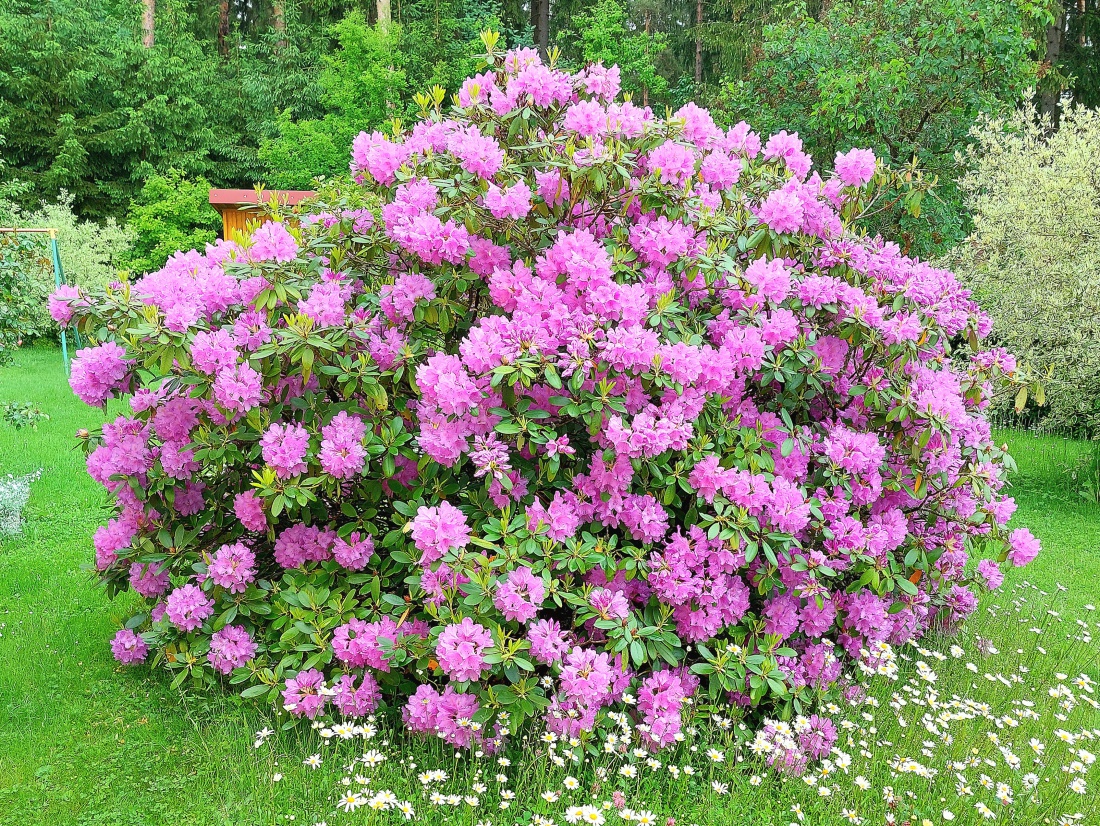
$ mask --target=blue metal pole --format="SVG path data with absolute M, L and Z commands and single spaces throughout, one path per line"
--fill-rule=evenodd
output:
M 64 280 L 58 245 L 57 232 L 51 229 L 49 233 L 50 241 L 51 255 L 55 276 L 55 284 L 58 289 L 62 286 Z M 65 370 L 68 376 L 69 371 L 69 361 L 67 349 L 67 336 L 64 326 L 61 329 L 61 340 Z

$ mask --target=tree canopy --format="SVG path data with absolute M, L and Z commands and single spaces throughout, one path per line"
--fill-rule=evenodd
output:
M 931 251 L 965 233 L 964 213 L 952 187 L 952 161 L 976 115 L 1014 105 L 1029 82 L 1056 106 L 1063 91 L 1085 105 L 1100 102 L 1096 25 L 1100 17 L 1100 0 L 897 0 L 469 0 L 54 0 L 10 0 L 0 8 L 0 193 L 32 209 L 69 191 L 80 218 L 124 217 L 149 178 L 176 170 L 186 179 L 204 178 L 212 186 L 308 187 L 315 176 L 344 174 L 351 137 L 415 115 L 414 93 L 438 86 L 453 94 L 462 79 L 476 71 L 477 34 L 491 26 L 507 47 L 536 46 L 567 69 L 595 60 L 621 65 L 624 91 L 658 113 L 691 100 L 705 102 L 730 121 L 744 117 L 760 128 L 796 130 L 817 160 L 828 161 L 837 149 L 866 144 L 897 165 L 916 157 L 924 170 L 941 177 L 939 200 L 927 200 L 922 209 L 940 211 L 944 229 L 935 238 L 897 218 L 916 252 Z

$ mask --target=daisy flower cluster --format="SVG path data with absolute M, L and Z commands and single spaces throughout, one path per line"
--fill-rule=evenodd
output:
M 531 728 L 557 738 L 551 760 L 570 763 L 594 735 L 610 753 L 659 752 L 685 742 L 687 718 L 722 701 L 758 719 L 858 695 L 861 682 L 906 670 L 893 652 L 974 613 L 979 591 L 1001 586 L 1003 569 L 1030 563 L 1040 546 L 1026 528 L 1006 528 L 1016 506 L 1004 491 L 1005 456 L 983 415 L 997 387 L 1022 381 L 1010 354 L 982 346 L 991 324 L 952 273 L 905 256 L 896 244 L 860 231 L 861 211 L 880 188 L 910 185 L 863 149 L 839 154 L 833 172 L 815 169 L 797 134 L 758 135 L 745 123 L 722 127 L 694 103 L 664 116 L 619 97 L 619 69 L 597 65 L 567 73 L 528 48 L 502 53 L 486 35 L 487 71 L 467 82 L 449 107 L 438 93 L 419 96 L 420 119 L 357 137 L 351 149 L 352 192 L 314 205 L 297 227 L 272 220 L 249 237 L 175 255 L 164 268 L 129 283 L 53 296 L 57 322 L 75 326 L 92 342 L 74 360 L 72 388 L 91 405 L 122 397 L 129 409 L 86 439 L 88 472 L 115 497 L 115 515 L 94 536 L 96 568 L 112 593 L 133 588 L 146 601 L 112 646 L 121 662 L 155 661 L 200 685 L 228 683 L 303 720 L 350 725 L 381 708 L 399 714 L 408 730 L 464 750 L 496 752 Z M 826 714 L 771 723 L 755 746 L 772 766 L 803 777 L 838 737 Z
M 1003 600 L 985 605 L 975 623 L 981 633 L 960 633 L 898 648 L 895 676 L 876 674 L 844 699 L 823 702 L 816 714 L 766 721 L 753 731 L 739 707 L 729 703 L 715 714 L 688 713 L 682 738 L 656 756 L 624 714 L 618 733 L 597 738 L 528 733 L 495 756 L 479 749 L 458 756 L 405 739 L 405 734 L 383 735 L 389 724 L 372 716 L 363 724 L 315 725 L 324 755 L 311 755 L 301 762 L 309 772 L 323 763 L 339 765 L 329 776 L 338 791 L 315 813 L 333 824 L 345 822 L 340 813 L 371 805 L 396 821 L 557 825 L 586 823 L 657 825 L 737 822 L 738 802 L 746 799 L 762 823 L 952 826 L 1007 822 L 1074 826 L 1100 823 L 1094 795 L 1100 739 L 1100 687 L 1094 673 L 1100 654 L 1096 641 L 1100 626 L 1095 607 L 1087 605 L 1074 617 L 1055 609 L 1062 595 L 1045 594 L 1024 582 Z M 268 745 L 269 728 L 256 738 L 257 749 Z M 1013 641 L 1002 648 L 990 639 Z

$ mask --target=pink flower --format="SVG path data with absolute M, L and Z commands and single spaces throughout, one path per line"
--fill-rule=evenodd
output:
M 539 196 L 551 207 L 570 200 L 570 189 L 568 180 L 564 177 L 559 169 L 552 169 L 546 171 L 536 170 L 535 175 Z
M 338 282 L 324 282 L 315 286 L 308 298 L 298 302 L 298 311 L 314 320 L 316 327 L 338 326 L 343 324 L 345 320 L 345 289 Z
M 862 186 L 871 180 L 875 172 L 876 158 L 872 150 L 852 148 L 848 153 L 837 153 L 834 164 L 837 175 L 845 185 L 855 187 Z
M 48 297 L 48 309 L 51 316 L 61 327 L 67 326 L 73 315 L 73 302 L 81 296 L 79 290 L 76 286 L 61 285 Z
M 275 543 L 274 552 L 275 561 L 285 568 L 297 568 L 309 561 L 321 562 L 331 558 L 331 550 L 336 537 L 336 532 L 302 524 L 296 524 L 287 528 L 280 533 Z
M 508 218 L 518 220 L 526 217 L 531 207 L 531 191 L 527 184 L 521 180 L 506 189 L 501 189 L 492 184 L 484 197 L 485 204 L 495 218 L 502 219 Z
M 421 506 L 411 523 L 411 534 L 416 548 L 422 552 L 420 564 L 426 565 L 436 561 L 453 549 L 465 547 L 471 535 L 463 512 L 443 500 L 438 507 Z
M 335 629 L 332 643 L 334 656 L 340 661 L 354 667 L 369 667 L 384 671 L 390 671 L 387 655 L 400 636 L 398 627 L 392 618 L 384 617 L 378 621 L 370 623 L 355 618 Z
M 504 614 L 505 618 L 512 621 L 527 622 L 536 615 L 545 597 L 546 590 L 542 579 L 534 575 L 530 568 L 521 566 L 512 570 L 504 581 L 498 584 L 493 604 Z
M 76 395 L 89 405 L 102 406 L 112 395 L 123 390 L 129 374 L 130 365 L 126 358 L 126 350 L 114 341 L 109 341 L 101 345 L 82 349 L 76 353 L 71 365 L 69 383 Z
M 394 181 L 396 171 L 409 159 L 411 147 L 391 142 L 378 131 L 369 134 L 362 132 L 354 139 L 352 149 L 352 160 L 349 166 L 352 172 L 366 172 L 380 183 L 388 185 Z
M 205 619 L 209 618 L 214 613 L 214 602 L 209 598 L 194 584 L 187 584 L 170 592 L 165 604 L 168 620 L 181 631 L 186 632 L 194 631 L 200 627 Z
M 208 659 L 215 670 L 223 674 L 230 674 L 233 669 L 243 666 L 256 655 L 257 646 L 245 628 L 239 625 L 227 625 L 212 635 L 208 655 Z
M 260 441 L 264 461 L 276 471 L 276 475 L 281 479 L 287 479 L 301 474 L 308 467 L 305 461 L 309 445 L 309 436 L 304 427 L 295 423 L 277 423 L 270 424 Z
M 350 570 L 361 570 L 367 566 L 374 551 L 374 539 L 368 534 L 364 536 L 357 532 L 353 532 L 346 539 L 338 538 L 333 543 L 332 550 L 334 559 L 341 565 Z
M 438 701 L 434 718 L 435 730 L 444 741 L 457 748 L 469 748 L 477 738 L 471 722 L 479 709 L 479 703 L 473 695 L 456 693 L 452 687 L 448 686 Z
M 617 95 L 621 87 L 620 68 L 616 65 L 605 67 L 600 63 L 589 65 L 581 74 L 585 89 L 588 93 L 607 101 L 613 100 Z
M 700 171 L 704 181 L 717 189 L 726 189 L 738 182 L 742 168 L 741 160 L 732 157 L 720 150 L 715 150 L 705 155 Z
M 646 729 L 643 733 L 643 739 L 654 749 L 670 745 L 676 741 L 681 731 L 682 721 L 681 709 L 686 698 L 683 681 L 671 670 L 664 670 L 652 674 L 643 681 L 639 691 L 637 707 L 645 722 Z
M 661 183 L 681 186 L 685 185 L 695 172 L 695 154 L 687 147 L 670 140 L 668 140 L 650 152 L 648 159 L 648 168 L 659 177 Z
M 561 628 L 560 624 L 555 620 L 539 620 L 532 625 L 528 632 L 528 638 L 531 644 L 531 653 L 536 659 L 545 664 L 558 663 L 569 649 L 568 636 Z
M 567 696 L 573 700 L 589 704 L 600 705 L 608 697 L 613 681 L 613 668 L 608 653 L 581 648 L 577 646 L 565 657 L 560 676 L 560 685 Z
M 225 588 L 231 593 L 243 593 L 255 578 L 256 572 L 256 561 L 255 554 L 241 543 L 222 545 L 215 554 L 208 568 L 208 575 L 214 583 Z
M 218 371 L 213 388 L 214 397 L 221 406 L 232 412 L 245 413 L 260 404 L 264 396 L 262 381 L 260 374 L 246 363 Z
M 478 679 L 485 668 L 484 656 L 493 646 L 492 636 L 489 631 L 469 618 L 465 616 L 460 622 L 446 626 L 440 635 L 435 650 L 442 671 L 456 681 L 468 681 Z
M 788 234 L 798 232 L 801 228 L 804 215 L 804 207 L 802 201 L 792 192 L 780 189 L 772 191 L 767 197 L 756 213 L 758 219 L 776 232 Z
M 1004 578 L 1004 574 L 995 561 L 986 559 L 978 563 L 977 570 L 978 574 L 983 578 L 987 587 L 991 590 L 997 590 L 1003 584 Z
M 169 586 L 169 574 L 167 566 L 154 563 L 142 564 L 134 561 L 129 568 L 129 579 L 132 589 L 147 599 L 155 598 L 166 592 Z
M 459 102 L 461 106 L 466 107 L 487 103 L 491 92 L 495 87 L 493 76 L 488 72 L 466 79 L 459 91 Z
M 500 168 L 504 160 L 504 152 L 494 138 L 482 135 L 474 125 L 452 132 L 447 138 L 447 148 L 459 161 L 462 168 L 468 172 L 485 179 L 491 178 Z
M 594 100 L 584 100 L 570 106 L 566 111 L 563 123 L 564 128 L 575 132 L 584 137 L 594 137 L 606 132 L 608 120 L 606 109 Z
M 298 672 L 295 677 L 287 679 L 283 690 L 284 708 L 294 716 L 305 717 L 312 720 L 320 714 L 327 702 L 327 696 L 321 692 L 324 687 L 324 677 L 322 673 L 315 669 Z
M 1008 558 L 1012 565 L 1019 567 L 1025 566 L 1035 559 L 1041 548 L 1039 540 L 1035 538 L 1027 528 L 1017 528 L 1010 533 L 1008 543 L 1009 547 Z
M 254 491 L 248 490 L 236 495 L 234 499 L 234 513 L 247 530 L 258 532 L 267 530 L 267 521 L 263 506 L 263 501 Z
M 589 604 L 603 620 L 624 620 L 630 615 L 631 610 L 629 601 L 618 591 L 613 591 L 607 588 L 597 588 L 589 595 Z
M 325 472 L 338 479 L 350 479 L 360 472 L 365 464 L 366 452 L 362 442 L 367 430 L 361 419 L 349 415 L 344 411 L 340 411 L 329 424 L 323 427 L 321 447 L 318 457 L 322 468 Z
M 143 638 L 130 629 L 122 629 L 116 634 L 111 643 L 112 654 L 118 662 L 125 665 L 144 662 L 148 654 L 148 646 Z
M 255 262 L 272 261 L 285 263 L 294 260 L 298 251 L 298 245 L 294 238 L 282 223 L 275 221 L 268 221 L 260 226 L 252 235 L 252 244 L 248 251 L 249 258 Z
M 334 691 L 332 702 L 346 718 L 359 718 L 370 714 L 376 710 L 381 699 L 381 690 L 375 678 L 370 673 L 364 673 L 361 677 L 359 686 L 355 686 L 356 677 L 346 674 L 341 676 L 332 686 Z
M 230 331 L 220 329 L 213 331 L 201 331 L 195 334 L 191 344 L 191 356 L 193 366 L 198 370 L 209 375 L 213 375 L 225 370 L 232 370 L 236 365 L 238 357 L 235 341 Z

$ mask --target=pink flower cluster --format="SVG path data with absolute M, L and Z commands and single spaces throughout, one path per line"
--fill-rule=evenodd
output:
M 403 709 L 403 720 L 410 731 L 438 736 L 455 748 L 469 748 L 476 743 L 490 753 L 497 751 L 502 743 L 502 736 L 498 731 L 492 737 L 486 737 L 482 727 L 472 720 L 481 707 L 475 695 L 455 691 L 451 686 L 446 686 L 441 693 L 431 686 L 426 684 L 420 686 L 408 700 Z
M 214 610 L 214 602 L 208 597 L 194 584 L 188 584 L 176 589 L 170 593 L 165 602 L 165 611 L 168 619 L 178 630 L 186 632 L 193 631 L 200 627 L 204 621 L 212 615 Z
M 255 578 L 256 572 L 256 555 L 244 545 L 239 542 L 231 545 L 223 545 L 215 554 L 208 568 L 208 575 L 215 584 L 225 588 L 231 593 L 243 593 Z
M 274 423 L 268 428 L 260 442 L 264 461 L 275 470 L 279 478 L 286 479 L 302 473 L 308 467 L 305 461 L 309 446 L 309 435 L 305 428 L 298 424 Z
M 101 406 L 105 404 L 108 398 L 124 390 L 130 373 L 130 366 L 126 357 L 126 350 L 116 342 L 109 341 L 101 345 L 82 349 L 76 353 L 71 366 L 69 381 L 73 390 L 80 399 L 90 405 Z
M 362 442 L 365 432 L 365 424 L 359 419 L 341 410 L 329 424 L 322 428 L 322 440 L 318 458 L 323 470 L 330 475 L 339 479 L 350 479 L 360 472 L 365 464 L 366 452 Z
M 149 650 L 146 642 L 131 629 L 122 629 L 116 634 L 111 643 L 112 654 L 117 661 L 124 665 L 143 662 L 146 658 Z
M 446 501 L 441 501 L 437 507 L 421 507 L 414 518 L 410 523 L 412 540 L 416 548 L 421 551 L 420 565 L 427 565 L 444 557 L 450 550 L 464 548 L 470 538 L 470 531 L 463 513 Z
M 838 731 L 830 719 L 814 715 L 807 717 L 799 717 L 791 724 L 783 722 L 769 721 L 757 732 L 753 745 L 754 750 L 763 754 L 768 765 L 785 774 L 796 777 L 801 776 L 810 762 L 829 755 L 838 738 Z
M 493 646 L 492 635 L 488 630 L 466 616 L 460 622 L 446 626 L 439 636 L 435 651 L 442 671 L 456 681 L 468 681 L 478 679 L 486 667 L 484 656 Z
M 246 629 L 239 625 L 227 625 L 212 635 L 208 655 L 208 659 L 215 670 L 223 674 L 229 674 L 233 669 L 243 666 L 255 656 L 257 647 Z

